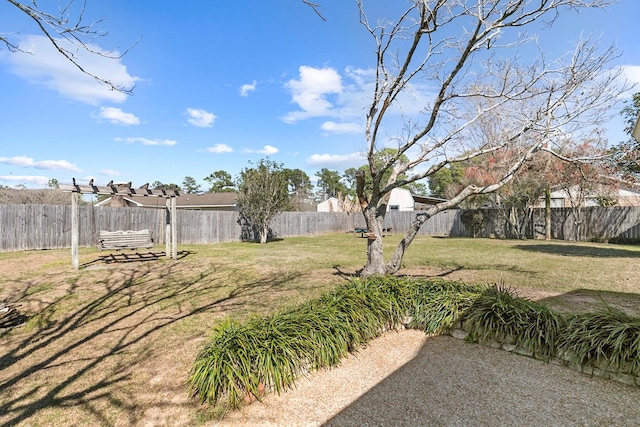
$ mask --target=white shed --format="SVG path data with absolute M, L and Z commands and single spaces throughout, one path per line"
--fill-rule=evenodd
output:
M 396 188 L 391 191 L 389 201 L 387 207 L 387 211 L 414 211 L 415 202 L 410 190 L 401 188 Z
M 338 201 L 338 199 L 334 197 L 330 197 L 330 198 L 322 202 L 317 205 L 317 212 L 337 212 L 341 211 Z
M 389 201 L 387 207 L 387 211 L 414 211 L 415 201 L 409 189 L 397 188 L 391 191 Z M 339 212 L 343 211 L 342 207 L 337 198 L 331 197 L 317 205 L 317 212 Z

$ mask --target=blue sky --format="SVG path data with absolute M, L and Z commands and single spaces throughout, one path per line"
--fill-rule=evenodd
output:
M 94 73 L 135 87 L 132 96 L 111 91 L 79 73 L 52 50 L 31 22 L 7 2 L 0 1 L 0 33 L 10 36 L 33 54 L 15 53 L 0 49 L 0 92 L 3 106 L 0 118 L 0 185 L 42 187 L 52 178 L 68 184 L 74 176 L 80 183 L 92 178 L 99 184 L 131 181 L 135 186 L 156 181 L 181 184 L 185 176 L 191 176 L 206 189 L 203 178 L 220 169 L 235 176 L 251 162 L 267 157 L 288 167 L 302 169 L 311 177 L 323 167 L 339 171 L 362 165 L 364 107 L 370 93 L 367 89 L 374 61 L 373 41 L 359 23 L 355 0 L 317 0 L 326 22 L 298 0 L 227 2 L 198 2 L 110 0 L 88 0 L 85 21 L 106 19 L 98 25 L 110 34 L 94 41 L 96 49 L 129 51 L 121 60 L 107 60 L 94 56 L 79 56 L 80 62 Z M 622 55 L 615 61 L 630 81 L 640 83 L 640 1 L 625 0 L 606 9 L 563 14 L 552 28 L 540 31 L 540 43 L 550 51 L 565 51 L 582 34 L 601 35 L 603 45 L 615 42 Z M 607 130 L 612 144 L 624 138 L 620 120 L 611 121 Z M 56 11 L 58 1 L 44 0 L 37 3 L 45 10 Z M 380 10 L 387 0 L 364 1 Z

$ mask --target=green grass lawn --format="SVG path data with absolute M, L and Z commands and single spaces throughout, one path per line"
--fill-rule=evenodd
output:
M 640 259 L 640 246 L 529 240 L 503 240 L 418 237 L 408 249 L 400 274 L 423 270 L 432 271 L 436 274 L 461 277 L 468 281 L 487 283 L 503 282 L 509 286 L 555 291 L 568 291 L 578 289 L 603 290 L 617 292 L 635 292 L 640 276 L 636 267 Z M 241 243 L 229 243 L 207 246 L 181 246 L 180 250 L 186 250 L 203 257 L 226 258 L 227 265 L 249 269 L 285 269 L 295 271 L 304 276 L 311 272 L 326 269 L 328 274 L 342 273 L 352 274 L 366 262 L 366 239 L 356 238 L 349 234 L 337 234 L 324 236 L 289 238 L 264 245 Z M 387 258 L 389 259 L 401 235 L 385 237 L 384 243 Z M 329 277 L 316 277 L 324 282 Z
M 621 292 L 636 292 L 639 278 L 637 266 L 640 259 L 640 246 L 607 245 L 603 244 L 529 240 L 447 239 L 422 238 L 411 247 L 405 261 L 406 266 L 427 266 L 455 272 L 471 281 L 490 283 L 503 282 L 509 286 L 555 291 L 566 291 L 578 289 L 588 289 Z
M 226 316 L 242 319 L 253 314 L 266 314 L 316 297 L 352 277 L 365 264 L 367 240 L 344 232 L 340 234 L 282 239 L 265 245 L 238 242 L 207 245 L 180 245 L 178 261 L 162 257 L 141 259 L 132 254 L 111 256 L 86 247 L 80 250 L 80 271 L 72 270 L 70 250 L 32 251 L 0 254 L 0 301 L 14 303 L 28 319 L 25 325 L 0 332 L 0 424 L 33 425 L 194 424 L 198 419 L 198 405 L 187 396 L 186 379 L 196 354 L 207 340 L 213 325 Z M 639 306 L 640 247 L 583 243 L 418 237 L 407 251 L 400 274 L 438 276 L 485 284 L 501 283 L 565 311 L 589 310 L 606 302 L 636 314 Z M 401 235 L 384 237 L 386 255 L 390 257 Z M 160 255 L 162 246 L 153 251 Z

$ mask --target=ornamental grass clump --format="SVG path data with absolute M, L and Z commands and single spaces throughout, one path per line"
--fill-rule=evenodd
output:
M 346 285 L 343 289 L 352 287 L 358 290 L 367 299 L 367 303 L 374 307 L 381 322 L 379 325 L 384 329 L 395 329 L 401 324 L 407 314 L 408 307 L 411 301 L 411 293 L 416 281 L 410 279 L 385 276 L 366 278 L 365 280 L 355 280 Z
M 463 282 L 440 279 L 431 279 L 427 280 L 418 280 L 411 283 L 408 287 L 410 294 L 407 298 L 408 304 L 407 316 L 411 319 L 407 326 L 410 328 L 423 330 L 429 334 L 439 334 L 449 332 L 462 315 L 473 303 L 486 288 L 481 285 L 471 285 Z
M 225 397 L 230 407 L 237 407 L 249 391 L 257 395 L 260 382 L 255 365 L 256 356 L 259 347 L 258 336 L 249 326 L 249 322 L 243 324 L 227 318 L 214 328 L 210 343 L 197 357 L 191 372 L 190 381 L 192 393 L 197 394 L 201 403 L 210 402 L 218 402 Z
M 464 313 L 461 319 L 464 328 L 472 340 L 494 340 L 501 344 L 506 343 L 528 350 L 536 357 L 548 360 L 556 354 L 560 334 L 564 327 L 565 321 L 563 317 L 543 304 L 519 297 L 514 290 L 503 286 L 492 286 L 485 290 Z
M 223 411 L 239 407 L 246 400 L 260 399 L 265 392 L 275 390 L 278 394 L 292 386 L 297 378 L 309 371 L 335 366 L 351 352 L 366 345 L 385 331 L 405 325 L 432 334 L 445 333 L 459 323 L 471 339 L 479 341 L 494 340 L 502 344 L 507 343 L 531 352 L 535 357 L 548 360 L 561 351 L 579 365 L 590 365 L 640 376 L 640 320 L 613 309 L 573 316 L 569 321 L 543 304 L 519 297 L 513 289 L 497 286 L 472 285 L 443 279 L 419 279 L 388 277 L 374 277 L 350 282 L 311 301 L 264 317 L 254 316 L 242 322 L 226 319 L 214 328 L 210 343 L 199 354 L 192 369 L 189 381 L 192 394 L 201 401 Z
M 355 280 L 331 292 L 297 307 L 281 311 L 266 317 L 252 317 L 242 323 L 228 319 L 215 327 L 209 345 L 199 353 L 192 369 L 189 382 L 192 394 L 200 399 L 201 403 L 216 405 L 222 402 L 226 409 L 238 408 L 247 397 L 260 398 L 264 390 L 274 390 L 278 393 L 290 387 L 299 376 L 313 369 L 320 369 L 337 365 L 349 352 L 359 348 L 378 336 L 385 330 L 400 325 L 407 312 L 407 293 L 402 284 L 391 278 Z
M 640 376 L 640 319 L 630 316 L 617 308 L 607 307 L 596 312 L 576 314 L 569 318 L 565 332 L 562 334 L 561 349 L 570 361 L 583 367 L 590 366 L 615 372 L 629 374 L 637 377 Z
M 348 352 L 368 342 L 380 334 L 385 325 L 389 323 L 388 302 L 384 294 L 379 293 L 377 287 L 367 287 L 363 281 L 354 281 L 349 285 L 339 289 L 339 291 L 328 293 L 319 298 L 317 305 L 322 310 L 329 310 L 335 319 L 335 326 L 348 334 L 347 338 Z

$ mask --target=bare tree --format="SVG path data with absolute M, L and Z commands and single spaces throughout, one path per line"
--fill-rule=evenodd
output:
M 368 241 L 368 257 L 361 275 L 390 274 L 399 271 L 404 253 L 424 223 L 436 213 L 455 206 L 471 196 L 491 193 L 510 182 L 518 171 L 537 153 L 545 151 L 553 152 L 559 139 L 579 140 L 606 117 L 604 113 L 612 108 L 618 95 L 627 88 L 617 86 L 620 71 L 607 68 L 617 54 L 613 45 L 600 50 L 595 41 L 588 38 L 579 40 L 573 51 L 551 61 L 537 44 L 535 37 L 522 32 L 533 24 L 552 25 L 561 12 L 611 4 L 612 0 L 412 0 L 396 21 L 369 21 L 363 0 L 357 0 L 361 22 L 374 40 L 377 61 L 375 86 L 366 116 L 366 154 L 372 186 L 365 190 L 365 174 L 360 172 L 357 178 L 357 194 L 367 226 L 376 237 Z M 387 264 L 383 259 L 382 226 L 391 190 L 431 176 L 441 169 L 488 154 L 507 150 L 514 154 L 510 166 L 490 184 L 465 186 L 449 200 L 418 214 Z M 419 115 L 406 116 L 398 134 L 390 133 L 398 112 L 421 87 L 432 93 Z M 375 162 L 377 152 L 392 144 L 398 150 L 381 163 Z M 489 134 L 481 132 L 489 116 L 498 126 Z M 409 161 L 401 161 L 403 155 L 409 157 Z M 520 57 L 518 52 L 525 50 L 526 54 Z
M 55 205 L 68 205 L 72 203 L 68 193 L 64 193 L 58 188 L 38 189 L 12 188 L 0 186 L 0 205 L 9 204 L 32 204 Z
M 58 52 L 83 73 L 106 85 L 111 89 L 124 93 L 130 93 L 134 87 L 125 87 L 106 78 L 97 75 L 88 70 L 79 62 L 76 51 L 81 50 L 110 59 L 120 59 L 128 52 L 129 48 L 122 53 L 115 51 L 106 52 L 92 47 L 92 42 L 99 38 L 106 37 L 108 33 L 98 28 L 103 19 L 86 24 L 84 17 L 86 6 L 86 0 L 77 5 L 74 0 L 63 2 L 57 12 L 47 12 L 40 7 L 36 1 L 26 2 L 14 0 L 6 0 L 9 4 L 14 6 L 24 15 L 33 21 L 42 34 L 48 39 Z M 17 42 L 12 39 L 10 34 L 0 34 L 0 44 L 4 44 L 9 51 L 29 54 L 29 52 L 22 49 Z

